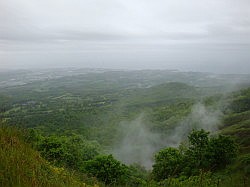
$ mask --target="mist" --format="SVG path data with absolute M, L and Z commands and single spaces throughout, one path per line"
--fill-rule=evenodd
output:
M 170 130 L 169 134 L 167 136 L 165 141 L 167 146 L 176 147 L 178 147 L 182 141 L 186 140 L 189 133 L 194 129 L 196 130 L 203 129 L 212 133 L 213 133 L 218 130 L 219 126 L 221 125 L 222 113 L 218 108 L 213 108 L 207 107 L 201 103 L 197 103 L 191 108 L 191 113 L 174 128 Z
M 150 169 L 152 165 L 153 155 L 159 148 L 163 146 L 162 141 L 161 143 L 161 138 L 160 134 L 151 132 L 149 128 L 146 125 L 145 118 L 145 114 L 140 114 L 137 118 L 132 121 L 128 122 L 121 122 L 119 126 L 119 132 L 117 133 L 121 134 L 121 139 L 120 141 L 115 147 L 112 151 L 115 157 L 120 160 L 127 164 L 132 164 L 136 163 L 141 165 L 148 169 Z
M 193 106 L 189 115 L 182 120 L 172 129 L 170 128 L 167 133 L 163 133 L 152 131 L 149 127 L 150 121 L 145 113 L 142 113 L 135 118 L 134 120 L 130 121 L 124 121 L 119 124 L 119 128 L 118 133 L 120 135 L 119 140 L 115 143 L 111 152 L 119 160 L 127 164 L 138 164 L 150 170 L 154 162 L 154 156 L 156 152 L 163 148 L 170 147 L 178 147 L 182 142 L 186 141 L 189 133 L 194 129 L 198 130 L 203 129 L 212 133 L 218 130 L 221 123 L 222 112 L 216 108 L 211 108 L 207 107 L 201 103 L 197 103 L 193 105 Z

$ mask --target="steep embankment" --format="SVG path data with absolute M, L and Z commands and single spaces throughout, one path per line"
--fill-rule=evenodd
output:
M 11 127 L 1 126 L 0 127 L 0 186 L 6 186 L 4 187 L 13 186 L 23 186 L 27 187 L 32 186 L 32 187 L 37 186 L 88 186 L 82 182 L 75 176 L 64 168 L 53 167 L 50 163 L 43 159 L 37 151 L 33 150 L 29 144 L 25 143 L 22 132 Z

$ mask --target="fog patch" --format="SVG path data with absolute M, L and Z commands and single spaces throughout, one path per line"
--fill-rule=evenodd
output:
M 119 126 L 119 130 L 121 141 L 117 144 L 113 150 L 113 153 L 116 158 L 122 161 L 127 164 L 131 164 L 136 163 L 141 165 L 148 169 L 152 167 L 154 153 L 161 147 L 162 147 L 161 141 L 160 134 L 156 133 L 150 131 L 146 124 L 146 118 L 144 114 L 140 114 L 137 118 L 132 121 L 122 122 L 121 122 Z
M 218 129 L 221 124 L 222 112 L 217 108 L 207 107 L 201 103 L 197 103 L 192 107 L 191 112 L 189 115 L 172 129 L 169 130 L 169 132 L 164 140 L 166 143 L 166 147 L 170 146 L 173 147 L 177 147 L 181 144 L 180 143 L 187 139 L 188 134 L 194 129 L 197 130 L 203 129 L 212 133 L 215 133 Z
M 168 147 L 178 147 L 180 143 L 186 140 L 189 133 L 194 129 L 203 129 L 207 131 L 213 132 L 217 131 L 220 124 L 222 113 L 221 111 L 215 108 L 206 107 L 206 106 L 200 103 L 198 103 L 193 106 L 191 111 L 189 115 L 179 122 L 175 127 L 170 129 L 166 132 L 153 132 L 149 127 L 153 125 L 148 122 L 150 121 L 145 114 L 140 114 L 138 117 L 131 121 L 124 121 L 119 124 L 119 141 L 115 145 L 111 153 L 119 160 L 120 160 L 126 164 L 132 164 L 136 163 L 139 164 L 147 169 L 151 169 L 154 161 L 154 156 L 156 152 L 163 148 Z
M 192 111 L 189 117 L 191 122 L 192 124 L 193 122 L 192 128 L 201 129 L 212 132 L 217 131 L 221 121 L 222 113 L 219 109 L 214 108 L 210 107 L 206 107 L 206 106 L 200 103 L 197 104 L 192 107 Z

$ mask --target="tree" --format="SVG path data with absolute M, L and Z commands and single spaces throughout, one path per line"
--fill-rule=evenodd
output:
M 50 161 L 56 164 L 61 166 L 64 162 L 66 159 L 68 151 L 67 152 L 66 142 L 66 138 L 64 137 L 51 136 L 45 138 L 39 142 L 38 149 L 41 153 L 41 155 Z
M 52 136 L 46 137 L 41 140 L 38 145 L 38 149 L 41 153 L 41 155 L 50 161 L 56 164 L 57 165 L 61 166 L 65 165 L 66 166 L 74 169 L 81 170 L 85 161 L 92 159 L 100 153 L 100 147 L 98 143 L 96 142 L 88 141 L 82 138 L 81 136 L 77 135 L 73 135 L 68 137 L 64 136 Z
M 95 177 L 106 184 L 114 184 L 121 183 L 123 178 L 125 178 L 126 177 L 127 169 L 125 165 L 121 164 L 122 163 L 115 159 L 114 159 L 112 155 L 100 155 L 91 160 L 87 161 L 85 164 L 85 171 L 89 174 Z
M 224 168 L 228 164 L 230 164 L 237 155 L 237 146 L 234 140 L 227 136 L 221 135 L 209 138 L 209 132 L 207 132 L 202 129 L 198 131 L 194 131 L 188 136 L 190 145 L 185 154 L 185 160 L 187 164 L 185 171 L 187 175 L 192 175 L 197 174 L 201 171 L 207 171 L 216 170 Z
M 188 137 L 189 142 L 190 144 L 190 148 L 192 149 L 196 149 L 201 150 L 205 148 L 208 144 L 209 138 L 208 139 L 209 132 L 204 131 L 206 130 L 200 129 L 202 130 L 193 130 Z
M 188 137 L 189 145 L 183 152 L 180 147 L 179 149 L 173 148 L 166 148 L 157 153 L 155 157 L 155 163 L 153 166 L 153 175 L 156 180 L 160 181 L 168 178 L 169 177 L 175 177 L 181 175 L 187 176 L 191 176 L 198 175 L 200 172 L 203 173 L 207 171 L 213 171 L 223 169 L 226 165 L 231 163 L 237 155 L 237 146 L 234 140 L 230 137 L 221 135 L 215 137 L 209 138 L 209 132 L 207 132 L 203 130 L 193 130 Z
M 93 159 L 96 156 L 100 154 L 101 150 L 100 145 L 95 141 L 88 141 L 86 140 L 82 137 L 78 135 L 74 135 L 70 137 L 69 137 L 66 143 L 67 148 L 70 156 L 67 162 L 67 165 L 73 168 L 78 169 L 82 169 L 83 165 L 85 161 Z
M 208 157 L 210 164 L 210 169 L 215 170 L 224 168 L 227 164 L 230 164 L 237 155 L 238 148 L 235 142 L 231 137 L 227 136 L 219 135 L 216 139 L 215 137 L 210 139 L 208 150 Z
M 169 177 L 173 177 L 177 176 L 180 172 L 181 170 L 181 166 L 183 158 L 183 157 L 178 149 L 170 147 L 162 150 L 158 153 L 155 156 L 155 163 L 153 166 L 153 170 L 152 172 L 155 179 L 159 181 L 165 179 Z
M 202 129 L 200 130 L 193 130 L 188 137 L 189 143 L 190 144 L 187 150 L 184 154 L 184 158 L 186 165 L 184 172 L 188 175 L 192 175 L 197 174 L 201 171 L 199 170 L 203 170 L 209 167 L 209 160 L 206 158 L 208 153 L 209 138 L 208 135 L 210 134 Z

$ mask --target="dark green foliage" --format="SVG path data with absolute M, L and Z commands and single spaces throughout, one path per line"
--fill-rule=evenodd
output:
M 199 131 L 192 131 L 188 137 L 189 143 L 190 145 L 186 152 L 185 151 L 184 158 L 186 163 L 186 167 L 184 171 L 188 175 L 198 174 L 200 170 L 201 169 L 208 168 L 210 163 L 209 164 L 209 160 L 206 157 L 208 156 L 209 138 L 208 139 L 209 132 L 205 132 L 203 129 Z
M 91 175 L 96 177 L 99 180 L 105 183 L 106 184 L 115 184 L 122 183 L 125 178 L 127 174 L 127 169 L 125 165 L 121 164 L 122 163 L 115 159 L 114 159 L 112 155 L 100 155 L 93 159 L 86 162 L 84 167 L 86 172 Z
M 59 165 L 62 165 L 63 161 L 64 163 L 66 159 L 69 155 L 68 156 L 68 151 L 66 147 L 66 142 L 65 138 L 59 138 L 55 136 L 50 136 L 52 137 L 44 138 L 39 145 L 38 149 L 41 153 L 41 155 L 50 161 L 55 163 Z
M 165 179 L 169 177 L 177 177 L 181 170 L 182 160 L 183 162 L 183 157 L 178 149 L 172 148 L 171 147 L 162 150 L 155 155 L 155 163 L 153 166 L 153 174 L 155 179 L 159 181 Z
M 200 172 L 214 171 L 225 168 L 228 164 L 232 163 L 233 159 L 237 156 L 237 146 L 235 142 L 232 138 L 226 136 L 220 135 L 217 137 L 208 138 L 209 133 L 203 130 L 199 130 L 197 131 L 192 131 L 188 137 L 189 143 L 189 147 L 183 151 L 173 148 L 167 148 L 162 150 L 156 154 L 155 159 L 155 163 L 153 166 L 153 174 L 155 179 L 159 181 L 172 177 L 183 175 L 188 177 L 194 175 L 199 175 Z
M 25 140 L 29 143 L 34 144 L 32 145 L 36 147 L 39 141 L 40 142 L 44 137 L 42 136 L 42 132 L 39 130 L 31 128 L 32 129 L 28 129 L 28 133 L 26 133 L 25 138 Z
M 150 173 L 149 171 L 148 171 L 143 167 L 137 164 L 135 164 L 127 167 L 127 174 L 128 174 L 126 178 L 125 179 L 125 184 L 128 186 L 143 186 L 147 184 L 147 180 Z
M 202 129 L 198 131 L 193 130 L 188 137 L 188 138 L 190 145 L 190 149 L 192 149 L 200 152 L 204 149 L 205 149 L 208 144 L 209 137 L 208 139 L 209 132 L 207 132 Z
M 70 168 L 80 170 L 83 166 L 84 161 L 90 160 L 96 156 L 100 153 L 100 147 L 98 143 L 96 142 L 92 142 L 84 140 L 81 136 L 74 135 L 69 137 L 63 136 L 51 136 L 43 138 L 38 144 L 38 149 L 45 158 L 54 163 L 57 165 L 62 166 L 64 165 Z
M 188 175 L 192 175 L 197 174 L 201 171 L 212 171 L 224 168 L 227 166 L 225 165 L 232 163 L 233 159 L 237 156 L 237 152 L 238 148 L 235 142 L 232 138 L 226 136 L 220 135 L 217 137 L 208 138 L 209 133 L 202 130 L 199 131 L 194 131 L 188 136 L 190 145 L 188 149 L 184 154 L 185 160 L 187 162 L 187 166 L 184 172 Z
M 210 139 L 208 148 L 207 152 L 209 160 L 210 169 L 213 170 L 219 169 L 221 168 L 225 168 L 227 164 L 228 164 L 232 163 L 233 159 L 235 159 L 237 155 L 238 147 L 233 139 L 227 136 L 219 135 L 218 137 L 214 137 Z

